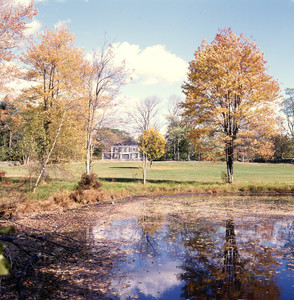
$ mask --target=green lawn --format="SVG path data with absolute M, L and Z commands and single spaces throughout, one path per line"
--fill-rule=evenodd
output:
M 147 170 L 147 177 L 149 180 L 164 181 L 192 181 L 200 183 L 222 183 L 221 174 L 226 168 L 225 163 L 217 162 L 196 162 L 192 161 L 188 162 L 154 162 L 152 168 Z M 242 163 L 236 162 L 234 170 L 235 172 L 235 183 L 255 183 L 259 182 L 268 183 L 294 183 L 294 166 L 290 164 L 278 164 L 256 163 Z M 120 162 L 101 161 L 94 163 L 93 168 L 95 173 L 97 173 L 100 178 L 115 179 L 139 179 L 142 177 L 141 172 L 141 163 L 137 162 Z M 78 177 L 84 170 L 84 165 L 80 164 L 72 164 L 70 167 Z
M 109 161 L 98 161 L 93 163 L 93 170 L 103 182 L 103 190 L 110 194 L 119 195 L 133 195 L 154 193 L 155 194 L 167 193 L 204 192 L 214 193 L 221 192 L 269 192 L 273 191 L 284 192 L 294 192 L 294 165 L 288 164 L 246 163 L 236 162 L 234 170 L 235 183 L 232 185 L 224 184 L 221 178 L 221 174 L 225 169 L 225 163 L 219 162 L 197 162 L 193 161 L 187 162 L 154 162 L 152 168 L 147 170 L 147 185 L 143 186 L 141 180 L 142 176 L 141 163 L 137 162 Z M 85 165 L 82 163 L 72 163 L 64 167 L 54 166 L 49 166 L 49 175 L 53 180 L 51 184 L 39 187 L 40 198 L 47 197 L 51 192 L 55 192 L 59 190 L 72 190 L 76 185 L 81 175 L 85 170 Z M 5 170 L 7 173 L 6 177 L 22 178 L 28 176 L 28 170 L 23 166 L 18 167 L 1 167 L 0 170 Z
M 152 168 L 147 170 L 147 178 L 152 181 L 192 181 L 200 183 L 222 183 L 221 178 L 221 172 L 225 170 L 225 163 L 219 162 L 197 162 L 193 161 L 175 162 L 154 162 Z M 247 163 L 235 162 L 234 173 L 235 183 L 294 183 L 294 165 L 290 164 Z M 142 175 L 141 162 L 105 161 L 98 161 L 93 163 L 93 171 L 102 179 L 110 180 L 113 179 L 141 179 Z M 77 180 L 85 170 L 84 164 L 80 163 L 73 163 L 69 165 L 66 165 L 66 169 L 49 166 L 50 171 L 49 173 L 52 178 L 67 179 Z M 23 165 L 19 167 L 0 167 L 0 169 L 7 172 L 7 177 L 24 177 L 28 176 L 28 171 Z

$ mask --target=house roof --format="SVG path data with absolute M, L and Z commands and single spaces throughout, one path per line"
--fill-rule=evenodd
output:
M 116 146 L 137 146 L 139 145 L 135 142 L 130 140 L 128 141 L 124 141 L 126 142 L 119 143 L 112 145 L 113 147 Z

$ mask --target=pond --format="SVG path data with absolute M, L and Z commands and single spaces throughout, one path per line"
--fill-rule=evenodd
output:
M 34 228 L 20 240 L 18 248 L 9 247 L 10 256 L 20 249 L 27 249 L 28 258 L 23 259 L 23 253 L 12 260 L 14 268 L 14 276 L 8 276 L 0 280 L 0 299 L 19 299 L 20 291 L 29 299 L 201 299 L 294 299 L 294 196 L 261 196 L 257 197 L 241 196 L 220 197 L 204 196 L 172 197 L 138 198 L 125 202 L 110 204 L 99 204 L 61 212 L 21 219 L 17 220 L 18 231 Z M 41 258 L 20 282 L 17 266 L 26 263 L 34 253 L 41 254 Z
M 109 251 L 114 254 L 111 261 L 111 268 L 107 275 L 109 283 L 105 298 L 109 299 L 294 299 L 294 198 L 263 197 L 255 199 L 249 197 L 201 198 L 190 197 L 168 198 L 163 197 L 149 200 L 135 202 L 121 208 L 120 212 L 107 222 L 92 227 L 89 236 L 94 240 L 93 247 L 99 247 L 103 241 L 111 244 Z

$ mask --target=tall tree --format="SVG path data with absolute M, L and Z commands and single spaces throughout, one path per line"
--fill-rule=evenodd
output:
M 42 34 L 38 35 L 40 42 L 34 41 L 29 45 L 22 61 L 27 65 L 26 79 L 33 82 L 32 86 L 25 91 L 21 98 L 24 101 L 23 106 L 28 114 L 37 114 L 42 126 L 37 137 L 39 146 L 38 152 L 40 164 L 40 172 L 34 190 L 35 190 L 41 178 L 46 179 L 46 167 L 52 155 L 63 155 L 69 152 L 70 146 L 76 146 L 80 144 L 82 131 L 84 125 L 82 116 L 84 107 L 83 97 L 83 93 L 80 89 L 82 85 L 80 75 L 84 68 L 84 58 L 83 51 L 74 47 L 74 36 L 64 27 L 59 28 L 47 29 Z M 72 154 L 80 155 L 76 147 Z
M 155 96 L 151 96 L 153 97 L 148 97 L 140 101 L 130 113 L 129 111 L 129 116 L 132 121 L 133 121 L 134 125 L 136 131 L 140 134 L 145 130 L 147 130 L 151 128 L 152 127 L 158 127 L 157 121 L 156 117 L 158 112 L 158 106 L 160 102 L 159 98 Z
M 141 143 L 143 146 L 145 145 L 143 132 L 150 129 L 152 127 L 156 127 L 157 123 L 156 117 L 158 110 L 158 105 L 160 101 L 159 97 L 153 96 L 154 97 L 149 97 L 142 100 L 136 105 L 133 111 L 129 113 L 129 116 L 133 122 L 136 130 L 139 134 L 141 139 Z M 144 185 L 146 183 L 146 179 L 147 157 L 146 152 L 143 148 L 142 151 L 143 181 Z
M 241 34 L 237 36 L 229 29 L 220 30 L 210 45 L 205 40 L 195 53 L 195 59 L 190 62 L 188 74 L 188 82 L 185 82 L 182 87 L 187 99 L 182 105 L 184 111 L 183 115 L 186 122 L 193 126 L 192 134 L 196 139 L 204 135 L 209 136 L 215 136 L 224 143 L 225 149 L 228 182 L 233 184 L 233 170 L 235 142 L 241 132 L 246 130 L 258 120 L 257 116 L 259 112 L 272 106 L 278 98 L 280 90 L 278 83 L 271 76 L 267 74 L 266 65 L 263 54 L 254 42 L 247 39 Z
M 173 156 L 173 160 L 175 160 L 179 161 L 180 159 L 180 154 L 181 150 L 180 148 L 181 144 L 186 137 L 186 129 L 181 123 L 179 119 L 175 116 L 168 116 L 168 127 L 166 136 L 167 142 L 168 147 Z
M 274 136 L 273 140 L 275 153 L 274 154 L 275 160 L 282 160 L 288 158 L 293 158 L 294 156 L 294 148 L 293 141 L 291 144 L 291 140 L 288 135 L 282 134 L 281 133 Z
M 20 132 L 21 124 L 21 118 L 19 110 L 15 104 L 6 96 L 0 103 L 0 150 L 1 148 L 0 160 L 18 160 L 19 158 L 17 154 L 17 150 L 18 142 L 21 136 L 21 130 Z
M 287 88 L 285 91 L 287 98 L 284 99 L 282 105 L 283 105 L 283 109 L 282 110 L 284 113 L 286 117 L 288 129 L 293 140 L 294 138 L 294 88 Z
M 168 114 L 166 118 L 168 125 L 166 137 L 167 141 L 167 151 L 170 152 L 169 155 L 174 160 L 180 161 L 181 152 L 184 155 L 182 147 L 187 152 L 186 154 L 188 161 L 190 158 L 190 152 L 191 144 L 189 140 L 187 139 L 187 135 L 188 131 L 186 126 L 183 126 L 181 118 L 181 111 L 179 105 L 181 98 L 175 95 L 169 96 L 168 110 Z
M 98 51 L 94 52 L 90 63 L 83 77 L 85 90 L 88 104 L 87 112 L 86 141 L 86 174 L 88 175 L 91 173 L 92 169 L 93 141 L 96 127 L 97 129 L 98 122 L 102 120 L 101 116 L 103 117 L 106 110 L 110 108 L 114 105 L 113 100 L 118 93 L 120 88 L 125 82 L 126 76 L 126 72 L 124 63 L 118 64 L 115 61 L 115 53 L 111 44 L 107 46 L 105 45 Z

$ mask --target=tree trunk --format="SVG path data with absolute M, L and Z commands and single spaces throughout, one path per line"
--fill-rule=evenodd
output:
M 233 141 L 229 141 L 228 143 L 227 141 L 225 152 L 226 152 L 226 156 L 227 174 L 228 182 L 229 184 L 233 184 L 233 173 L 234 155 L 234 145 Z
M 47 164 L 46 160 L 42 163 L 43 167 L 43 171 L 41 179 L 42 178 L 43 179 L 43 183 L 46 184 L 47 174 Z
M 176 147 L 174 141 L 173 144 L 173 160 L 176 160 Z
M 152 168 L 152 164 L 153 162 L 150 158 L 150 168 Z
M 144 152 L 143 150 L 143 183 L 145 186 L 146 182 L 146 177 L 147 161 L 147 157 L 145 153 Z
M 181 160 L 180 159 L 180 155 L 178 154 L 180 154 L 179 149 L 179 138 L 177 138 L 177 151 L 176 149 L 177 155 L 177 161 Z
M 13 136 L 12 131 L 10 131 L 9 134 L 9 149 L 13 148 L 12 147 L 12 134 Z
M 94 119 L 94 115 L 95 109 L 92 99 L 89 99 L 88 116 L 87 132 L 86 149 L 86 174 L 88 175 L 91 173 L 92 169 L 92 136 Z
M 46 169 L 48 162 L 55 147 L 56 143 L 61 131 L 66 113 L 66 110 L 65 110 L 62 116 L 61 123 L 60 121 L 59 127 L 55 136 L 51 147 L 47 155 L 47 156 L 42 163 L 42 167 L 40 171 L 39 175 L 34 186 L 33 193 L 35 193 L 37 187 L 42 177 L 46 179 Z
M 90 144 L 90 143 L 89 139 L 87 142 L 87 146 L 86 151 L 87 151 L 86 156 L 86 174 L 88 175 L 90 174 L 92 170 L 91 171 L 92 167 L 92 155 L 91 155 L 92 153 L 91 148 L 92 148 Z

